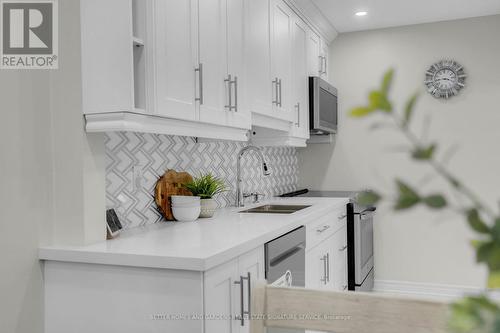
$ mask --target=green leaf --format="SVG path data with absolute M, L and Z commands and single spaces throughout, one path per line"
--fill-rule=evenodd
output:
M 393 79 L 394 75 L 394 69 L 389 69 L 384 75 L 382 83 L 381 91 L 386 95 L 387 95 L 392 84 Z
M 470 209 L 467 213 L 467 220 L 471 228 L 475 231 L 479 233 L 485 234 L 489 234 L 490 233 L 490 229 L 482 220 L 477 209 L 473 208 L 474 209 Z
M 500 289 L 500 270 L 496 271 L 493 271 L 489 272 L 488 281 L 488 288 L 496 289 Z
M 447 206 L 447 202 L 444 196 L 443 196 L 439 194 L 434 194 L 436 195 L 431 195 L 424 198 L 423 201 L 428 207 L 436 209 L 443 208 Z
M 472 243 L 476 250 L 476 261 L 480 263 L 482 262 L 484 263 L 488 262 L 488 258 L 489 258 L 494 247 L 494 244 L 490 241 L 482 241 L 476 240 Z
M 368 115 L 374 112 L 375 110 L 375 109 L 367 107 L 359 107 L 352 109 L 350 112 L 350 116 L 355 117 L 363 117 Z
M 495 221 L 494 225 L 491 230 L 491 232 L 493 239 L 500 243 L 500 218 L 496 218 Z
M 396 181 L 399 192 L 399 196 L 395 206 L 395 210 L 401 210 L 410 208 L 419 203 L 421 200 L 417 192 L 413 190 L 410 186 L 400 180 Z
M 415 94 L 411 96 L 409 100 L 407 102 L 405 107 L 405 111 L 404 115 L 403 124 L 404 127 L 407 127 L 411 119 L 411 118 L 414 108 L 415 105 L 419 95 L 420 94 L 416 93 Z
M 369 95 L 370 108 L 375 110 L 379 110 L 384 111 L 388 113 L 392 112 L 392 106 L 387 97 L 385 93 L 380 91 L 372 91 Z
M 380 201 L 381 197 L 379 194 L 373 191 L 366 191 L 359 193 L 356 200 L 359 205 L 364 206 L 368 206 L 373 205 Z
M 426 147 L 420 147 L 413 151 L 412 156 L 414 159 L 419 160 L 428 160 L 432 158 L 436 148 L 436 144 L 431 144 L 430 146 Z
M 500 271 L 500 243 L 493 241 L 489 240 L 487 241 L 476 241 L 472 244 L 476 247 L 476 261 L 480 263 L 486 263 L 490 271 Z
M 227 190 L 224 182 L 222 179 L 215 177 L 210 173 L 207 174 L 194 178 L 192 182 L 184 185 L 193 195 L 198 196 L 204 199 L 212 198 L 216 195 Z

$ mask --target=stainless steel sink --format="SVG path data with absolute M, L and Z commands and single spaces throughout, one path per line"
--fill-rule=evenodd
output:
M 238 212 L 241 213 L 254 213 L 275 214 L 291 214 L 303 209 L 310 207 L 310 205 L 279 205 L 267 204 L 269 205 L 264 205 L 241 211 Z

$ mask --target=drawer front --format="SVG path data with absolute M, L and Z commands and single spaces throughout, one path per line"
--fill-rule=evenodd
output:
M 327 214 L 311 222 L 306 225 L 306 245 L 308 249 L 311 249 L 318 244 L 327 238 L 332 235 L 341 228 L 346 225 L 346 208 L 341 209 L 333 210 Z

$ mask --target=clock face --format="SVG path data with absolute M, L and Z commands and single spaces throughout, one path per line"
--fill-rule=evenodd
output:
M 437 98 L 443 98 L 447 99 L 458 94 L 458 93 L 465 85 L 465 81 L 466 75 L 461 65 L 454 61 L 450 60 L 443 60 L 435 64 L 434 64 L 427 70 L 425 83 L 430 94 Z

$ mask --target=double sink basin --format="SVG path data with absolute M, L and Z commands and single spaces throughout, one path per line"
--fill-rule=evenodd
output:
M 303 209 L 310 207 L 310 205 L 283 205 L 269 204 L 268 204 L 260 206 L 241 211 L 238 212 L 241 213 L 252 213 L 273 214 L 291 214 Z

